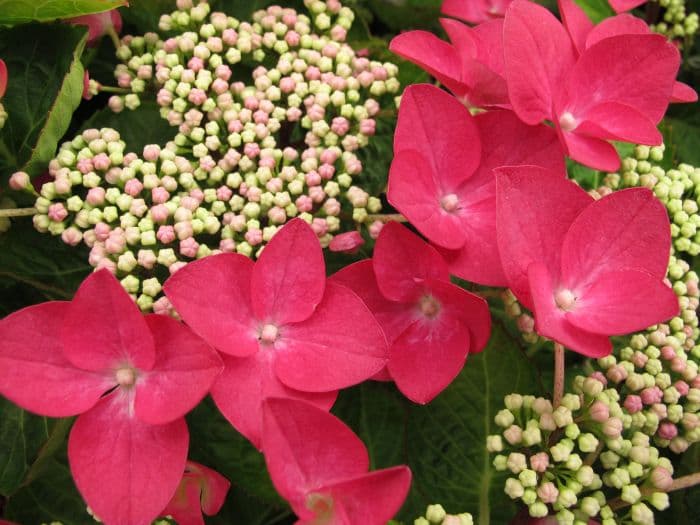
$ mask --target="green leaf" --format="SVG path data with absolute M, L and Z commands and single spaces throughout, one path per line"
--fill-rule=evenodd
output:
M 412 28 L 428 28 L 436 26 L 439 17 L 442 0 L 405 0 L 401 2 L 397 2 L 393 0 L 369 0 L 368 4 L 373 14 L 384 24 L 390 29 L 396 32 Z
M 585 12 L 592 21 L 597 24 L 604 19 L 615 15 L 615 13 L 611 7 L 607 0 L 574 0 Z
M 42 22 L 102 12 L 129 4 L 126 0 L 0 0 L 0 24 L 7 25 L 12 25 L 36 21 Z
M 83 68 L 80 59 L 87 37 L 87 29 L 63 24 L 43 25 L 31 24 L 0 32 L 0 54 L 8 65 L 8 85 L 3 104 L 9 115 L 6 124 L 0 132 L 0 176 L 8 177 L 11 173 L 21 170 L 35 176 L 45 170 L 50 160 L 54 155 L 59 141 L 68 128 L 74 110 L 80 104 L 83 88 Z
M 664 155 L 671 160 L 670 165 L 675 166 L 681 163 L 687 163 L 696 166 L 700 166 L 700 142 L 698 138 L 700 135 L 700 119 L 695 113 L 694 117 L 683 120 L 676 118 L 666 118 L 663 124 L 664 138 L 667 148 L 670 148 L 670 155 Z
M 232 482 L 231 492 L 242 491 L 258 502 L 254 510 L 258 515 L 283 514 L 287 509 L 286 504 L 276 492 L 270 480 L 262 454 L 251 445 L 249 441 L 236 431 L 220 413 L 210 398 L 206 398 L 199 406 L 187 416 L 190 433 L 190 458 L 219 472 Z M 241 520 L 241 524 L 249 522 Z
M 143 147 L 149 144 L 155 144 L 164 145 L 174 137 L 177 132 L 176 128 L 171 127 L 165 119 L 161 118 L 158 104 L 153 101 L 144 101 L 138 109 L 133 111 L 125 110 L 120 113 L 114 113 L 108 108 L 99 111 L 83 124 L 82 129 L 107 127 L 116 129 L 126 143 L 126 151 L 141 154 Z
M 41 476 L 32 483 L 20 490 L 10 498 L 5 511 L 5 517 L 15 522 L 30 525 L 59 521 L 65 525 L 88 525 L 95 522 L 87 513 L 86 505 L 75 487 L 70 471 L 65 462 L 52 459 Z
M 424 505 L 440 502 L 449 512 L 471 512 L 480 525 L 507 523 L 515 514 L 515 505 L 503 492 L 505 475 L 494 470 L 491 463 L 493 458 L 487 451 L 485 444 L 487 436 L 498 431 L 493 419 L 496 413 L 503 405 L 503 397 L 509 393 L 538 394 L 537 370 L 521 352 L 512 338 L 499 326 L 495 324 L 489 345 L 482 353 L 469 356 L 463 370 L 451 386 L 427 406 L 416 406 L 410 411 L 407 445 L 408 460 L 414 476 L 413 489 Z M 404 520 L 410 519 L 411 515 L 403 515 Z
M 162 14 L 168 14 L 175 9 L 175 2 L 172 0 L 130 0 L 128 8 L 120 10 L 121 15 L 124 23 L 130 32 L 141 34 L 151 31 L 157 30 L 159 20 Z

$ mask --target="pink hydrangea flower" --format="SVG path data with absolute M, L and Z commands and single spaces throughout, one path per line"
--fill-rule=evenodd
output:
M 609 354 L 612 348 L 609 337 L 637 331 L 676 316 L 680 308 L 676 295 L 664 282 L 670 251 L 670 230 L 668 216 L 662 203 L 648 189 L 636 188 L 615 192 L 596 201 L 576 184 L 542 168 L 534 167 L 510 167 L 496 169 L 498 190 L 497 207 L 497 235 L 502 264 L 512 290 L 521 302 L 534 312 L 537 332 L 587 356 L 598 357 Z
M 649 26 L 641 19 L 629 14 L 622 14 L 608 18 L 595 25 L 591 21 L 581 7 L 573 0 L 558 0 L 559 9 L 562 17 L 562 21 L 570 36 L 579 55 L 587 49 L 603 39 L 623 35 L 648 35 L 653 34 Z M 684 83 L 676 81 L 673 86 L 671 97 L 671 102 L 694 102 L 698 100 L 698 96 L 694 89 Z
M 471 106 L 480 107 L 501 107 L 510 108 L 504 69 L 503 54 L 503 20 L 494 20 L 471 28 L 457 21 L 449 19 L 441 19 L 441 23 L 451 40 L 451 44 L 426 31 L 412 31 L 400 34 L 391 41 L 390 50 L 402 57 L 420 66 L 442 83 L 456 96 Z
M 231 483 L 218 472 L 193 461 L 187 461 L 184 474 L 175 494 L 165 509 L 161 512 L 160 516 L 171 516 L 180 525 L 204 525 L 203 514 L 210 516 L 216 515 L 224 504 Z
M 68 19 L 65 21 L 73 25 L 82 25 L 88 27 L 88 45 L 95 45 L 98 40 L 112 29 L 117 34 L 121 33 L 122 25 L 122 18 L 117 8 L 112 10 L 94 14 L 81 16 Z
M 680 55 L 676 47 L 660 35 L 644 34 L 625 34 L 604 38 L 584 50 L 579 57 L 565 27 L 545 8 L 526 0 L 515 0 L 506 11 L 503 36 L 506 79 L 511 103 L 514 110 L 525 123 L 533 125 L 546 120 L 553 122 L 568 154 L 574 160 L 597 169 L 612 172 L 619 168 L 620 159 L 610 140 L 655 145 L 662 143 L 662 137 L 656 126 L 663 116 L 672 97 L 674 83 L 680 64 Z
M 8 80 L 8 72 L 6 64 L 1 58 L 0 60 L 0 99 L 4 96 L 6 91 Z
M 328 247 L 331 252 L 340 252 L 352 254 L 357 253 L 362 245 L 364 244 L 364 240 L 359 232 L 355 231 L 351 231 L 334 236 Z
M 481 351 L 490 337 L 490 316 L 486 301 L 450 283 L 447 264 L 436 250 L 400 224 L 391 221 L 383 228 L 376 243 L 373 258 L 350 265 L 332 276 L 331 280 L 348 286 L 362 298 L 381 324 L 389 343 L 388 376 L 378 378 L 393 379 L 400 390 L 410 399 L 419 403 L 427 403 L 448 386 L 462 368 L 469 353 Z
M 473 117 L 465 107 L 447 93 L 430 85 L 415 85 L 407 88 L 403 96 L 394 141 L 394 159 L 390 171 L 387 195 L 389 202 L 399 211 L 424 235 L 440 249 L 448 261 L 452 273 L 464 279 L 486 285 L 504 286 L 507 282 L 501 266 L 495 237 L 496 225 L 496 183 L 492 169 L 502 166 L 538 165 L 555 170 L 565 177 L 564 155 L 555 132 L 544 125 L 526 126 L 511 111 L 492 111 Z
M 384 525 L 401 507 L 410 487 L 411 472 L 407 466 L 401 466 L 369 472 L 369 457 L 364 444 L 344 423 L 332 415 L 310 404 L 299 400 L 268 398 L 264 403 L 264 422 L 263 445 L 266 463 L 273 483 L 280 495 L 287 500 L 298 517 L 297 525 L 310 525 L 318 523 Z
M 168 317 L 151 315 L 144 317 L 116 279 L 105 270 L 93 273 L 82 284 L 71 302 L 48 302 L 22 309 L 0 321 L 0 392 L 18 405 L 30 411 L 50 417 L 64 417 L 79 415 L 71 431 L 68 443 L 68 459 L 77 488 L 93 511 L 107 523 L 149 524 L 167 504 L 177 487 L 185 467 L 189 437 L 184 415 L 202 399 L 222 368 L 221 360 L 211 348 L 182 324 Z
M 212 395 L 218 407 L 231 424 L 259 448 L 261 444 L 262 400 L 269 396 L 302 398 L 328 410 L 333 403 L 339 389 L 361 382 L 381 370 L 386 362 L 386 342 L 381 329 L 363 302 L 348 289 L 334 282 L 326 282 L 323 254 L 317 237 L 306 223 L 298 218 L 283 226 L 265 248 L 257 262 L 238 254 L 219 254 L 190 263 L 165 283 L 164 290 L 178 312 L 190 327 L 223 354 L 226 369 L 212 388 Z
M 511 0 L 444 0 L 441 10 L 443 14 L 457 18 L 473 24 L 479 24 L 498 17 L 503 17 L 509 4 L 513 1 Z

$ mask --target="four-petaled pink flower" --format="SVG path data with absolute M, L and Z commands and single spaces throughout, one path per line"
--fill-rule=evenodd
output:
M 447 264 L 436 250 L 400 224 L 391 222 L 384 227 L 376 243 L 373 258 L 350 265 L 332 276 L 331 280 L 348 286 L 364 300 L 383 328 L 389 344 L 389 357 L 386 373 L 377 379 L 393 379 L 400 390 L 410 399 L 419 403 L 427 403 L 447 387 L 463 367 L 468 353 L 482 351 L 490 337 L 490 314 L 485 301 L 450 282 Z
M 6 64 L 1 58 L 0 60 L 0 98 L 2 98 L 6 91 L 8 80 L 8 72 Z
M 51 417 L 66 417 L 80 414 L 71 431 L 68 444 L 68 458 L 75 483 L 87 503 L 104 522 L 110 525 L 129 525 L 150 524 L 172 497 L 182 477 L 186 462 L 189 437 L 184 415 L 204 397 L 223 366 L 217 353 L 185 326 L 171 318 L 154 315 L 144 317 L 116 279 L 105 269 L 88 276 L 71 302 L 50 302 L 28 307 L 12 314 L 0 322 L 0 393 L 27 410 Z
M 87 26 L 88 30 L 88 46 L 95 45 L 100 38 L 112 31 L 116 34 L 120 34 L 122 27 L 122 19 L 118 9 L 113 9 L 108 11 L 66 19 L 69 24 Z
M 566 29 L 547 9 L 527 0 L 515 0 L 507 10 L 504 22 L 504 48 L 505 72 L 510 100 L 514 110 L 524 122 L 533 125 L 546 120 L 553 122 L 568 154 L 572 159 L 594 168 L 612 172 L 618 169 L 621 160 L 610 140 L 653 145 L 660 144 L 663 138 L 655 126 L 660 122 L 673 95 L 675 80 L 680 64 L 680 55 L 676 47 L 660 35 L 644 34 L 621 34 L 604 38 L 582 50 L 579 56 Z
M 337 390 L 363 381 L 381 370 L 386 362 L 386 341 L 380 327 L 362 301 L 350 290 L 336 283 L 326 281 L 325 266 L 319 241 L 309 226 L 299 218 L 283 226 L 266 247 L 257 262 L 238 254 L 223 254 L 207 257 L 189 264 L 168 279 L 164 286 L 165 292 L 177 311 L 191 328 L 223 354 L 225 369 L 212 388 L 211 394 L 220 410 L 233 426 L 259 448 L 261 443 L 262 401 L 265 397 L 293 397 L 307 400 L 325 409 L 330 409 L 337 395 Z
M 161 516 L 170 516 L 179 525 L 204 525 L 203 513 L 210 517 L 216 515 L 224 504 L 231 483 L 218 472 L 193 461 L 187 461 L 184 474 L 175 494 L 165 509 L 161 512 Z
M 329 524 L 340 525 L 384 525 L 399 510 L 408 492 L 411 480 L 411 472 L 406 465 L 370 472 L 368 453 L 362 441 L 341 421 L 332 415 L 306 402 L 288 399 L 269 398 L 264 401 L 264 421 L 263 448 L 270 477 L 279 494 L 288 501 L 299 519 L 297 525 Z
M 390 170 L 387 198 L 418 230 L 437 246 L 448 261 L 451 273 L 470 281 L 493 286 L 504 286 L 507 282 L 501 266 L 495 235 L 496 227 L 496 184 L 492 169 L 502 166 L 538 165 L 557 171 L 564 178 L 566 174 L 564 156 L 555 131 L 543 125 L 529 126 L 523 123 L 510 110 L 491 111 L 472 117 L 466 108 L 446 92 L 429 85 L 412 85 L 403 94 L 394 141 L 394 159 Z
M 664 283 L 670 252 L 670 227 L 665 207 L 649 190 L 641 188 L 618 191 L 596 201 L 576 184 L 540 167 L 504 167 L 496 170 L 498 193 L 497 205 L 498 243 L 510 288 L 523 304 L 534 312 L 537 332 L 587 356 L 600 358 L 613 350 L 608 337 L 637 331 L 677 315 L 680 306 L 674 292 Z
M 475 107 L 499 107 L 510 108 L 504 69 L 503 52 L 503 20 L 495 20 L 483 23 L 473 28 L 452 19 L 440 19 L 442 24 L 452 43 L 448 43 L 429 32 L 420 30 L 405 32 L 395 37 L 390 44 L 390 50 L 402 57 L 420 66 L 442 83 L 458 98 Z
M 511 0 L 444 0 L 441 10 L 443 14 L 457 18 L 473 24 L 479 24 L 487 21 L 493 18 L 503 17 L 509 4 L 513 1 Z

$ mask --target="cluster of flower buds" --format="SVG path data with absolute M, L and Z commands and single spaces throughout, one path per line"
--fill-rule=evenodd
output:
M 566 394 L 558 407 L 554 408 L 548 399 L 512 394 L 505 398 L 505 408 L 496 414 L 495 423 L 504 430 L 487 438 L 487 449 L 496 455 L 493 463 L 496 470 L 509 472 L 511 476 L 506 480 L 505 491 L 512 499 L 522 501 L 528 508 L 530 516 L 539 518 L 554 514 L 560 524 L 584 524 L 594 518 L 604 525 L 612 525 L 628 519 L 641 524 L 654 524 L 652 508 L 662 510 L 668 507 L 668 496 L 664 491 L 670 485 L 673 468 L 668 458 L 660 457 L 658 449 L 651 445 L 648 434 L 633 431 L 630 417 L 619 403 L 619 393 L 613 388 L 606 389 L 604 383 L 596 377 L 577 376 L 573 393 Z
M 425 515 L 414 520 L 414 525 L 473 525 L 473 517 L 468 513 L 463 513 L 455 515 L 449 514 L 446 512 L 442 505 L 438 504 L 428 505 Z
M 656 24 L 651 25 L 651 29 L 668 37 L 669 39 L 677 41 L 682 47 L 690 47 L 698 30 L 699 24 L 698 13 L 692 11 L 687 14 L 685 0 L 658 0 L 659 5 L 665 9 L 662 20 Z

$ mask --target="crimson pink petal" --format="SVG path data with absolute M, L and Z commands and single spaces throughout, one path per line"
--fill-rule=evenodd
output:
M 522 166 L 495 169 L 498 187 L 497 200 L 497 237 L 503 267 L 511 289 L 526 307 L 533 309 L 527 274 L 528 268 L 534 261 L 542 261 L 551 272 L 558 273 L 560 266 L 560 254 L 566 233 L 574 218 L 594 200 L 581 188 L 558 173 L 540 167 Z
M 202 493 L 201 500 L 201 506 L 204 513 L 209 516 L 213 516 L 217 514 L 225 502 L 226 496 L 231 485 L 230 481 L 218 472 L 205 466 L 189 460 L 187 467 L 188 471 L 197 475 L 200 481 Z
M 161 511 L 160 516 L 164 517 L 168 516 L 179 525 L 205 525 L 200 502 L 201 494 L 201 487 L 199 481 L 189 473 L 185 473 L 174 495 L 166 507 Z
M 66 417 L 82 413 L 96 404 L 103 393 L 116 385 L 116 380 L 105 375 L 77 368 L 64 357 L 59 335 L 69 302 L 48 302 L 18 310 L 0 321 L 0 393 L 26 410 L 51 417 Z
M 528 274 L 533 302 L 533 311 L 535 318 L 535 328 L 538 333 L 555 341 L 574 351 L 590 357 L 597 358 L 609 355 L 612 351 L 612 345 L 608 337 L 581 329 L 567 320 L 566 313 L 558 307 L 555 301 L 555 294 L 558 290 L 558 286 L 547 267 L 542 262 L 535 262 L 530 265 Z
M 698 99 L 698 94 L 693 88 L 686 84 L 681 82 L 676 81 L 673 86 L 671 102 L 674 103 L 687 103 L 696 102 Z
M 414 321 L 414 304 L 390 301 L 381 294 L 377 284 L 371 259 L 367 259 L 345 267 L 330 277 L 330 280 L 348 287 L 360 297 L 375 317 L 383 330 L 389 345 Z
M 602 139 L 595 138 L 572 132 L 566 132 L 560 131 L 560 136 L 564 142 L 567 150 L 568 156 L 572 159 L 582 164 L 593 168 L 599 170 L 612 173 L 618 170 L 620 166 L 620 158 L 614 146 Z
M 448 174 L 444 172 L 434 172 L 429 162 L 419 152 L 412 150 L 403 150 L 395 154 L 390 169 L 387 196 L 390 203 L 402 214 L 424 235 L 433 242 L 445 248 L 458 249 L 465 243 L 466 237 L 458 214 L 446 210 L 441 204 L 441 200 L 447 193 L 441 190 L 440 185 L 436 179 Z
M 103 269 L 92 274 L 83 281 L 63 316 L 61 334 L 65 355 L 75 366 L 86 370 L 101 371 L 125 365 L 133 366 L 141 370 L 150 370 L 155 360 L 154 342 L 145 320 L 137 306 L 118 281 L 109 271 Z
M 511 101 L 514 110 L 525 123 L 533 125 L 552 117 L 552 105 L 557 98 L 565 77 L 575 62 L 575 52 L 570 38 L 563 26 L 546 8 L 525 0 L 515 0 L 506 11 L 504 26 L 504 50 L 506 78 Z
M 474 27 L 473 31 L 477 38 L 477 59 L 484 64 L 495 73 L 501 76 L 505 75 L 505 67 L 503 53 L 503 28 L 504 20 L 499 18 L 484 22 Z
M 461 19 L 474 24 L 478 24 L 489 19 L 487 11 L 488 7 L 485 1 L 481 0 L 444 0 L 441 7 L 441 12 L 446 15 Z
M 293 219 L 283 226 L 266 246 L 252 271 L 251 292 L 253 311 L 260 321 L 282 324 L 305 320 L 310 316 L 323 297 L 326 278 L 323 254 L 318 238 L 309 225 L 300 219 Z
M 624 104 L 615 102 L 604 102 L 590 108 L 582 116 L 583 120 L 575 130 L 575 134 L 582 134 L 594 138 L 631 142 L 636 144 L 657 145 L 662 144 L 663 138 L 656 126 L 651 120 L 634 108 Z
M 281 329 L 279 339 L 274 344 L 274 350 L 277 354 L 274 367 L 278 378 L 288 387 L 307 392 L 325 392 L 342 389 L 364 381 L 379 372 L 386 365 L 388 349 L 384 333 L 368 308 L 352 290 L 334 282 L 328 282 L 323 300 L 310 318 L 303 322 L 287 325 Z
M 588 17 L 582 8 L 573 0 L 558 0 L 558 5 L 563 24 L 568 32 L 579 55 L 586 49 L 586 39 L 589 34 L 594 28 L 594 24 Z
M 322 409 L 303 401 L 281 398 L 268 398 L 263 402 L 264 430 L 262 440 L 266 463 L 273 483 L 282 497 L 290 501 L 297 500 L 308 493 L 334 480 L 364 475 L 369 467 L 369 458 L 364 444 L 345 423 Z
M 482 351 L 488 342 L 491 332 L 491 318 L 488 303 L 482 298 L 465 290 L 460 287 L 449 282 L 431 280 L 427 282 L 427 288 L 441 303 L 441 315 L 457 319 L 469 329 L 470 337 L 469 348 L 470 354 Z
M 568 99 L 561 107 L 560 115 L 567 110 L 576 118 L 585 114 L 587 109 L 602 102 L 617 102 L 631 106 L 646 116 L 654 123 L 658 123 L 666 112 L 680 63 L 680 55 L 677 49 L 661 35 L 652 34 L 638 35 L 627 34 L 606 38 L 591 46 L 583 53 L 567 80 Z M 645 64 L 642 69 L 638 64 Z
M 8 72 L 6 64 L 1 58 L 0 60 L 0 98 L 2 98 L 6 91 L 8 79 Z
M 373 267 L 377 283 L 382 295 L 390 300 L 403 302 L 413 300 L 420 292 L 420 283 L 428 279 L 449 281 L 449 273 L 446 262 L 435 249 L 405 227 L 395 222 L 389 222 L 383 228 L 376 242 L 373 260 Z
M 421 154 L 428 162 L 436 181 L 436 185 L 447 191 L 469 177 L 479 165 L 481 148 L 477 127 L 467 108 L 443 90 L 427 84 L 417 84 L 407 87 L 402 97 L 394 140 L 395 155 L 405 150 L 414 150 Z
M 585 286 L 595 280 L 598 275 L 626 268 L 643 269 L 659 280 L 664 278 L 668 265 L 671 243 L 669 219 L 664 205 L 647 188 L 632 188 L 613 193 L 591 204 L 572 223 L 562 245 L 561 263 L 563 283 L 570 288 Z
M 257 326 L 251 307 L 250 284 L 254 264 L 249 258 L 239 254 L 219 254 L 195 261 L 180 269 L 165 282 L 164 291 L 183 320 L 200 336 L 219 351 L 227 354 L 244 357 L 252 354 L 258 351 Z
M 395 54 L 419 66 L 458 96 L 464 95 L 466 88 L 461 82 L 461 62 L 455 47 L 440 39 L 432 33 L 420 30 L 401 33 L 390 41 L 389 49 Z
M 153 335 L 156 347 L 156 361 L 152 370 L 144 372 L 139 376 L 136 385 L 135 411 L 138 418 L 147 423 L 154 424 L 168 423 L 183 416 L 198 404 L 208 392 L 215 379 L 223 369 L 223 362 L 217 353 L 205 342 L 184 325 L 170 317 L 153 314 L 145 317 Z
M 616 13 L 621 13 L 635 8 L 645 3 L 648 0 L 609 0 L 610 5 L 614 9 Z
M 186 464 L 189 436 L 184 417 L 164 425 L 149 425 L 134 417 L 128 392 L 118 390 L 104 398 L 93 408 L 78 418 L 70 434 L 68 445 L 68 458 L 75 483 L 86 502 L 102 521 L 111 525 L 149 525 L 166 506 L 178 487 Z
M 384 525 L 399 511 L 408 493 L 411 482 L 411 470 L 404 465 L 391 468 L 379 470 L 324 486 L 313 492 L 318 495 L 330 497 L 333 502 L 333 513 L 337 520 L 331 523 L 343 524 Z M 310 525 L 319 521 L 301 521 Z
M 211 395 L 220 411 L 233 427 L 249 440 L 256 448 L 261 449 L 262 429 L 262 401 L 267 397 L 281 397 L 305 400 L 324 410 L 329 410 L 337 398 L 337 392 L 311 393 L 298 391 L 287 387 L 279 380 L 274 372 L 275 351 L 266 351 L 264 349 L 252 356 L 245 358 L 222 356 L 226 368 L 211 387 Z
M 602 21 L 593 28 L 588 35 L 586 40 L 585 47 L 587 48 L 592 46 L 604 39 L 609 38 L 614 36 L 636 34 L 641 35 L 651 34 L 649 26 L 640 18 L 627 14 L 622 14 L 608 18 Z
M 398 388 L 406 397 L 417 403 L 424 404 L 430 401 L 447 387 L 459 373 L 463 367 L 470 349 L 470 332 L 467 326 L 457 318 L 449 315 L 439 315 L 434 319 L 418 319 L 404 331 L 398 339 L 394 341 L 389 350 L 389 360 L 387 368 Z
M 608 335 L 622 335 L 642 330 L 652 325 L 666 321 L 679 314 L 679 301 L 673 290 L 657 277 L 641 270 L 620 269 L 622 270 L 601 273 L 589 287 L 574 292 L 578 297 L 574 306 L 566 315 L 567 320 L 583 330 Z
M 477 53 L 477 44 L 475 40 L 472 28 L 456 20 L 445 18 L 441 18 L 440 23 L 460 56 L 476 57 Z

